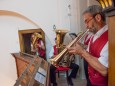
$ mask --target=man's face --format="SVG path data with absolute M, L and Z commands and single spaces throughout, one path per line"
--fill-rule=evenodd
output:
M 84 22 L 87 29 L 89 29 L 90 32 L 95 33 L 97 32 L 97 29 L 96 24 L 97 26 L 95 18 L 89 13 L 85 13 L 83 16 Z

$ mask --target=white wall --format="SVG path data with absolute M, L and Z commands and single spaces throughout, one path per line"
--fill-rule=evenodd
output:
M 16 66 L 15 61 L 11 54 L 12 53 L 21 51 L 20 50 L 19 44 L 18 29 L 19 29 L 18 25 L 24 28 L 37 28 L 37 27 L 26 21 L 22 19 L 17 18 L 10 16 L 0 16 L 0 29 L 1 27 L 0 32 L 0 48 L 1 46 L 0 51 L 0 76 L 3 76 L 1 77 L 0 78 L 0 85 L 3 86 L 12 86 L 12 85 L 15 81 L 17 77 L 16 72 Z
M 99 5 L 99 3 L 95 0 L 88 0 L 88 6 L 93 5 Z
M 53 43 L 55 36 L 55 34 L 53 30 L 53 25 L 55 24 L 57 28 L 66 29 L 70 30 L 69 29 L 69 21 L 65 19 L 68 17 L 64 17 L 66 14 L 66 4 L 65 2 L 66 0 L 61 1 L 57 0 L 36 0 L 32 1 L 24 0 L 3 0 L 1 1 L 0 2 L 0 38 L 1 42 L 0 49 L 0 86 L 13 86 L 13 83 L 14 85 L 16 78 L 17 80 L 16 69 L 15 61 L 13 57 L 12 55 L 11 57 L 11 53 L 18 52 L 20 51 L 19 43 L 18 30 L 29 29 L 34 29 L 39 28 L 39 27 L 43 29 L 46 35 L 47 40 L 46 38 L 48 49 L 49 49 L 52 44 L 55 44 Z M 61 4 L 61 8 L 60 6 L 60 2 Z M 60 7 L 61 11 L 59 8 Z M 50 46 L 48 46 L 49 44 Z
M 18 34 L 18 30 L 29 29 L 31 29 L 42 28 L 45 33 L 46 37 L 46 38 L 47 54 L 54 43 L 55 33 L 53 30 L 53 25 L 55 24 L 57 29 L 65 29 L 70 30 L 71 28 L 71 32 L 79 32 L 82 24 L 81 20 L 81 10 L 82 10 L 87 6 L 86 1 L 82 0 L 0 0 L 0 77 L 0 86 L 13 86 L 14 83 L 17 78 L 16 72 L 16 68 L 15 61 L 13 56 L 11 56 L 11 53 L 18 52 L 20 51 L 19 40 Z M 71 6 L 71 10 L 68 10 L 68 5 L 70 4 Z M 71 11 L 71 16 L 72 17 L 68 16 L 68 12 Z M 83 6 L 85 7 L 82 7 Z M 47 56 L 48 58 L 48 55 Z
M 49 29 L 50 34 L 48 34 L 48 36 L 50 39 L 51 41 L 52 39 L 52 34 L 54 34 L 52 30 L 53 23 L 54 24 L 58 25 L 56 24 L 58 24 L 58 20 L 57 15 L 58 17 L 57 8 L 57 0 L 49 0 L 51 1 L 47 0 L 36 0 L 32 1 L 24 0 L 15 0 L 9 1 L 11 0 L 4 0 L 6 1 L 1 1 L 0 6 L 0 7 L 2 10 L 6 10 L 13 11 L 19 13 L 24 16 L 25 16 L 31 20 L 35 22 L 41 27 L 42 27 L 42 28 L 45 32 L 46 33 Z M 21 28 L 24 28 L 22 27 L 18 26 Z M 65 26 L 66 28 L 68 27 L 66 26 Z M 61 28 L 63 28 L 62 26 Z

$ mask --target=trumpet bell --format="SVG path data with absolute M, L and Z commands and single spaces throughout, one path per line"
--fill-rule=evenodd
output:
M 65 36 L 68 31 L 68 30 L 57 29 L 55 30 L 54 30 L 56 34 L 57 41 L 57 45 L 56 45 L 59 51 L 60 51 L 61 47 L 63 47 L 63 43 L 64 39 Z

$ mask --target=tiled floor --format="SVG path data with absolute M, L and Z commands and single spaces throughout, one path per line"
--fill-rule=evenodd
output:
M 58 86 L 68 86 L 66 78 L 64 74 L 60 74 L 60 75 L 59 79 L 57 75 L 57 80 Z M 84 80 L 79 78 L 78 76 L 76 79 L 72 79 L 74 84 L 74 86 L 86 86 L 86 80 L 84 78 Z

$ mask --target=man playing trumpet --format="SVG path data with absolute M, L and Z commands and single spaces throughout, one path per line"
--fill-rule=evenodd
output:
M 84 58 L 88 63 L 88 71 L 89 77 L 91 84 L 91 86 L 108 86 L 108 79 L 107 74 L 108 76 L 108 70 L 107 72 L 108 68 L 108 28 L 105 22 L 105 17 L 102 11 L 102 8 L 101 7 L 97 5 L 92 5 L 94 6 L 90 6 L 84 11 L 83 16 L 83 17 L 86 27 L 87 28 L 92 32 L 94 33 L 94 36 L 91 38 L 89 43 L 88 46 L 87 50 L 86 50 L 83 48 L 77 43 L 76 42 L 75 46 L 71 47 L 67 47 L 69 53 L 76 54 L 78 54 Z

